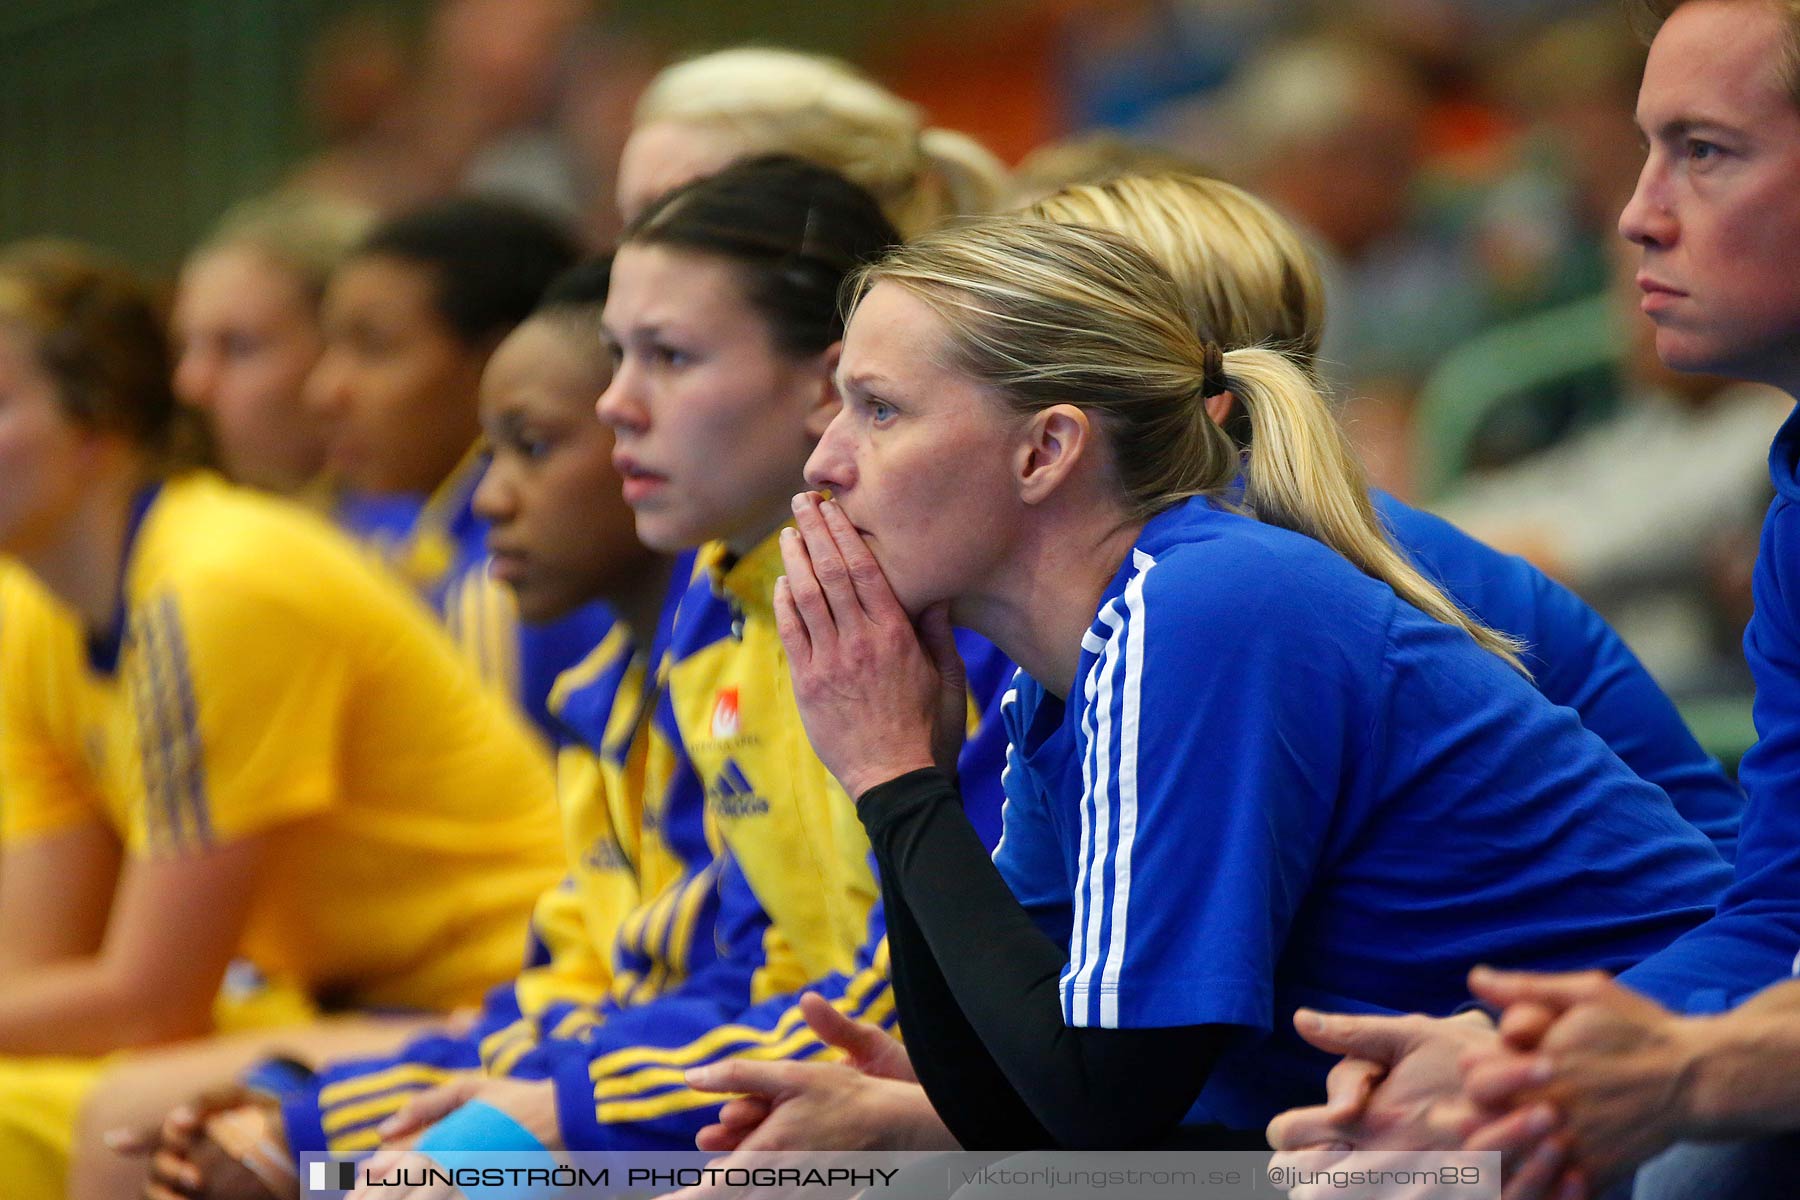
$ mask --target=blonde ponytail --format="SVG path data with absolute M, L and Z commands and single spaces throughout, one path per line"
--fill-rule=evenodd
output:
M 1256 519 L 1304 534 L 1333 548 L 1368 575 L 1389 585 L 1399 597 L 1439 621 L 1465 629 L 1477 643 L 1528 675 L 1520 656 L 1523 643 L 1472 618 L 1393 547 L 1371 502 L 1363 471 L 1341 428 L 1319 395 L 1316 383 L 1293 360 L 1272 350 L 1252 347 L 1231 351 L 1223 355 L 1223 384 L 1245 408 L 1255 433 L 1248 452 L 1244 504 Z
M 1467 631 L 1481 645 L 1523 672 L 1517 643 L 1469 617 L 1392 548 L 1372 507 L 1359 464 L 1311 377 L 1293 358 L 1268 348 L 1240 349 L 1224 355 L 1196 332 L 1197 317 L 1170 275 L 1133 241 L 1105 230 L 1002 216 L 967 222 L 903 245 L 853 279 L 853 301 L 882 281 L 902 287 L 938 313 L 946 325 L 946 362 L 991 388 L 1019 413 L 1072 403 L 1093 414 L 1108 443 L 1126 511 L 1145 518 L 1191 496 L 1227 494 L 1244 466 L 1235 444 L 1205 411 L 1205 398 L 1230 390 L 1248 414 L 1253 429 L 1245 502 L 1253 517 L 1318 539 L 1429 616 Z

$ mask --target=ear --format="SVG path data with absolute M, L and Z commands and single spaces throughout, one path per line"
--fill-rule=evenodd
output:
M 1041 503 L 1062 487 L 1083 460 L 1097 449 L 1094 443 L 1096 432 L 1087 413 L 1074 404 L 1059 404 L 1034 413 L 1026 424 L 1023 439 L 1013 455 L 1021 499 L 1028 504 Z
M 1204 399 L 1205 410 L 1214 423 L 1223 427 L 1237 407 L 1237 400 L 1231 391 L 1225 391 Z
M 842 341 L 832 344 L 819 358 L 820 387 L 815 401 L 809 408 L 803 420 L 808 437 L 816 441 L 821 438 L 840 408 L 841 402 L 835 381 L 835 374 L 841 357 Z

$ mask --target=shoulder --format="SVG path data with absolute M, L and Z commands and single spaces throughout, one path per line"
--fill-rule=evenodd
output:
M 546 708 L 577 740 L 594 749 L 601 748 L 613 712 L 632 670 L 636 645 L 629 630 L 621 623 L 616 623 L 580 662 L 558 675 L 549 694 Z
M 670 651 L 674 659 L 679 661 L 706 647 L 732 636 L 734 620 L 731 603 L 715 587 L 715 574 L 712 565 L 722 553 L 722 547 L 712 544 L 703 548 L 693 561 L 685 578 L 678 571 L 670 586 L 677 597 L 672 622 Z
M 1761 544 L 1755 568 L 1759 581 L 1773 586 L 1788 597 L 1783 602 L 1783 608 L 1793 609 L 1800 601 L 1794 594 L 1800 587 L 1800 563 L 1795 558 L 1800 549 L 1800 504 L 1789 496 L 1777 494 L 1768 509 L 1761 532 Z
M 1385 628 L 1397 601 L 1389 588 L 1365 575 L 1335 551 L 1310 537 L 1231 513 L 1213 512 L 1203 520 L 1187 522 L 1186 535 L 1178 540 L 1144 539 L 1131 553 L 1123 589 L 1102 614 L 1093 632 L 1103 637 L 1135 622 L 1143 622 L 1153 645 L 1189 650 L 1238 648 L 1250 645 L 1280 643 L 1301 654 L 1308 643 L 1336 641 L 1357 631 Z
M 29 680 L 41 683 L 51 677 L 71 676 L 79 667 L 83 637 L 79 621 L 24 568 L 0 558 L 0 690 L 10 678 L 17 686 Z
M 294 504 L 245 490 L 208 475 L 193 475 L 165 484 L 141 531 L 128 585 L 130 602 L 134 607 L 152 597 L 174 596 L 184 608 L 205 611 L 210 619 L 227 619 L 234 610 L 275 610 L 331 625 L 367 623 L 370 608 L 389 604 L 404 591 L 342 534 L 318 516 Z

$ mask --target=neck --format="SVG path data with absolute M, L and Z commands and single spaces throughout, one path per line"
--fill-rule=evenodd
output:
M 805 489 L 805 484 L 801 483 L 778 499 L 756 520 L 748 522 L 741 530 L 726 536 L 723 540 L 735 560 L 747 555 L 784 526 L 792 518 L 791 497 Z
M 631 631 L 640 645 L 648 646 L 653 636 L 669 588 L 674 582 L 672 577 L 676 559 L 672 556 L 653 554 L 647 556 L 640 571 L 634 576 L 631 583 L 607 599 L 620 619 Z
M 1120 513 L 1114 505 L 1093 505 L 1084 511 L 1073 503 L 1057 514 L 1047 513 L 989 576 L 990 584 L 959 598 L 955 607 L 956 622 L 984 636 L 1050 692 L 1065 701 L 1073 687 L 1080 660 L 1082 637 L 1091 625 L 1105 591 L 1143 528 L 1143 522 Z
M 18 557 L 42 583 L 78 615 L 85 630 L 92 635 L 110 630 L 117 616 L 124 565 L 122 561 L 133 499 L 142 482 L 136 472 L 123 472 L 91 482 L 58 527 L 45 538 L 40 548 L 20 551 Z

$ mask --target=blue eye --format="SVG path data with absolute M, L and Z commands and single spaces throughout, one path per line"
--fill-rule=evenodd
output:
M 869 405 L 872 420 L 875 424 L 880 425 L 888 423 L 896 414 L 894 408 L 883 400 L 870 400 Z
M 1687 155 L 1691 161 L 1706 162 L 1717 158 L 1723 152 L 1717 144 L 1701 139 L 1691 139 L 1686 143 Z
M 680 368 L 687 366 L 692 362 L 692 356 L 686 351 L 666 345 L 656 345 L 652 351 L 658 360 L 671 367 Z

